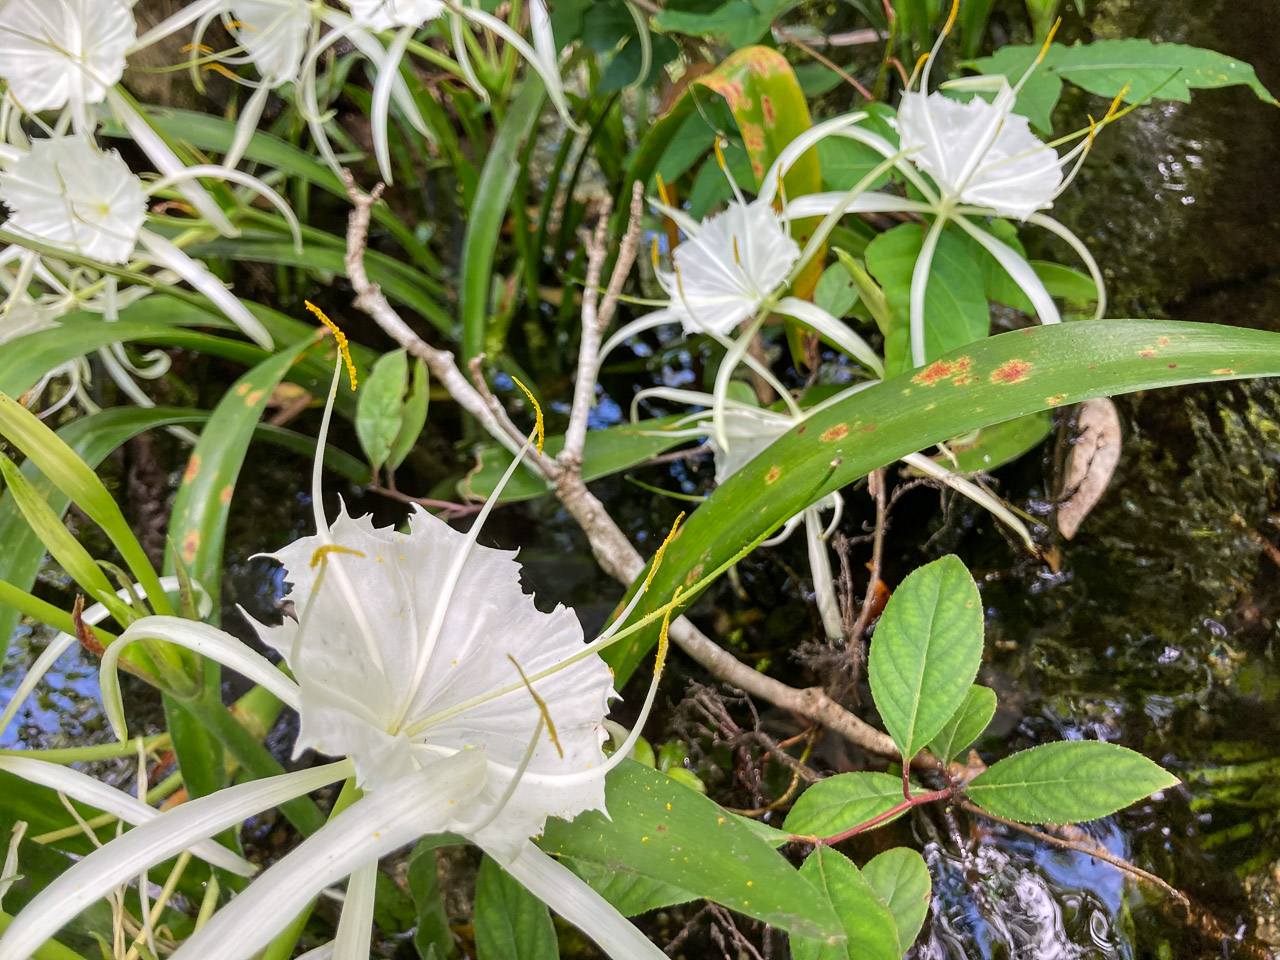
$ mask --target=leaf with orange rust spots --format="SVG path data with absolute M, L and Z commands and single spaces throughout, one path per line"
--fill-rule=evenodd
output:
M 931 360 L 987 336 L 990 324 L 988 304 L 979 267 L 962 241 L 949 229 L 941 233 L 932 264 L 925 302 L 925 358 Z M 879 235 L 868 246 L 866 252 L 867 270 L 882 287 L 891 312 L 889 328 L 885 343 L 886 376 L 891 376 L 910 368 L 909 300 L 913 272 L 923 244 L 923 230 L 920 224 L 903 224 Z
M 989 378 L 990 382 L 996 384 L 1015 384 L 1027 379 L 1035 365 L 1030 362 L 1019 358 L 1013 358 L 992 371 Z

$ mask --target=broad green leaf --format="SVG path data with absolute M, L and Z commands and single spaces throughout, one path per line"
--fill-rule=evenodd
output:
M 1064 741 L 1034 747 L 997 762 L 969 783 L 965 793 L 976 804 L 994 814 L 1021 822 L 1065 824 L 1099 819 L 1153 793 L 1177 784 L 1179 780 L 1144 756 L 1118 745 L 1096 741 Z
M 873 888 L 849 859 L 829 847 L 818 846 L 802 866 L 800 872 L 823 896 L 840 918 L 845 938 L 835 942 L 793 935 L 790 940 L 794 960 L 900 960 L 904 951 L 898 937 L 894 916 Z
M 987 336 L 990 325 L 989 309 L 979 269 L 964 243 L 950 230 L 943 230 L 932 261 L 924 308 L 926 357 L 931 360 Z M 892 313 L 891 325 L 885 343 L 886 375 L 892 375 L 910 368 L 909 302 L 912 274 L 923 245 L 924 231 L 922 225 L 907 223 L 882 233 L 868 244 L 866 251 L 867 270 L 882 287 Z
M 740 48 L 758 41 L 767 33 L 774 18 L 792 4 L 786 0 L 729 0 L 707 12 L 663 8 L 653 19 L 658 30 L 692 36 L 723 38 L 731 47 Z
M 1041 443 L 1052 429 L 1052 417 L 1046 410 L 987 427 L 959 442 L 955 441 L 948 444 L 952 455 L 936 454 L 933 459 L 945 467 L 964 473 L 989 472 L 1018 458 Z
M 358 396 L 355 426 L 358 439 L 371 466 L 377 472 L 388 459 L 393 445 L 403 425 L 404 396 L 409 385 L 409 368 L 407 350 L 401 349 L 386 354 L 377 361 Z
M 843 137 L 831 137 L 819 142 L 817 149 L 824 189 L 831 191 L 850 191 L 885 160 L 884 155 L 866 144 Z M 880 136 L 896 148 L 899 134 L 889 121 L 896 119 L 896 111 L 883 104 L 869 104 L 862 108 L 871 115 L 858 126 Z M 888 182 L 892 174 L 888 171 L 867 189 L 876 190 Z
M 414 945 L 421 960 L 428 960 L 430 950 L 434 949 L 436 957 L 443 958 L 453 953 L 453 940 L 440 886 L 434 845 L 420 841 L 415 847 L 410 857 L 407 876 L 409 891 L 417 912 L 417 926 L 413 938 Z
M 927 866 L 919 853 L 907 847 L 896 847 L 883 852 L 863 866 L 861 872 L 863 877 L 890 911 L 893 916 L 901 949 L 905 952 L 915 942 L 927 913 L 931 894 L 931 879 Z
M 462 260 L 459 312 L 462 325 L 462 359 L 464 363 L 487 349 L 491 286 L 494 276 L 494 259 L 499 247 L 499 238 L 521 168 L 517 160 L 521 147 L 535 129 L 546 95 L 542 80 L 528 74 L 500 126 L 486 157 L 472 207 L 468 213 Z
M 386 464 L 388 470 L 393 471 L 400 466 L 416 444 L 426 422 L 429 403 L 429 376 L 427 367 L 421 358 L 415 357 L 411 365 L 411 380 L 403 403 L 400 429 L 392 445 Z
M 983 647 L 983 609 L 977 587 L 961 560 L 950 554 L 911 572 L 895 590 L 876 627 L 869 651 L 868 674 L 872 694 L 886 728 L 903 755 L 908 762 L 936 735 L 962 703 L 980 665 Z
M 218 608 L 222 570 L 222 551 L 234 488 L 256 427 L 276 387 L 296 361 L 300 353 L 315 344 L 310 340 L 292 346 L 259 363 L 235 382 L 215 408 L 190 456 L 170 514 L 166 568 L 172 571 L 174 550 L 180 554 L 192 577 L 214 598 L 214 610 Z
M 957 757 L 984 732 L 994 716 L 997 705 L 997 695 L 990 688 L 975 684 L 970 687 L 961 704 L 942 728 L 929 742 L 929 750 L 945 764 Z
M 1220 325 L 1148 320 L 1106 320 L 1037 326 L 984 339 L 937 361 L 924 370 L 907 372 L 864 390 L 813 415 L 772 444 L 720 486 L 686 520 L 630 620 L 639 619 L 670 599 L 675 589 L 723 565 L 810 504 L 906 454 L 995 423 L 1089 398 L 1189 383 L 1269 376 L 1280 374 L 1280 334 Z M 623 684 L 657 639 L 657 627 L 646 627 L 606 650 L 604 655 Z
M 508 875 L 487 855 L 481 863 L 476 882 L 474 925 L 478 960 L 556 960 L 559 956 L 557 939 L 547 906 L 516 880 Z
M 688 437 L 674 437 L 664 433 L 680 416 L 645 421 L 642 425 L 627 424 L 587 432 L 582 471 L 584 479 L 589 481 L 613 474 L 641 463 L 687 441 Z M 510 464 L 512 454 L 504 448 L 490 445 L 480 451 L 480 469 L 470 474 L 459 486 L 460 493 L 488 497 Z M 505 502 L 529 499 L 550 493 L 551 489 L 541 478 L 530 471 L 521 471 L 514 474 L 502 493 L 501 500 Z M 547 437 L 542 456 L 555 457 L 563 449 L 564 435 Z
M 1173 43 L 1156 43 L 1143 39 L 1115 39 L 1070 46 L 1055 43 L 1020 91 L 1015 109 L 1045 133 L 1052 129 L 1051 114 L 1061 92 L 1062 81 L 1069 81 L 1096 95 L 1114 99 L 1127 84 L 1126 103 L 1140 103 L 1152 98 L 1189 102 L 1192 90 L 1246 84 L 1263 102 L 1275 103 L 1275 98 L 1259 81 L 1251 65 L 1211 50 Z M 999 49 L 994 55 L 962 64 L 984 74 L 1003 74 L 1016 84 L 1039 54 L 1039 45 L 1009 46 Z
M 902 781 L 899 777 L 873 772 L 856 772 L 831 776 L 810 785 L 800 796 L 785 819 L 784 829 L 795 835 L 825 837 L 834 835 L 884 813 L 903 801 Z
M 841 263 L 833 263 L 824 270 L 817 285 L 814 296 L 814 303 L 836 318 L 846 317 L 858 300 L 858 287 L 850 273 Z
M 698 899 L 697 895 L 653 878 L 628 871 L 567 857 L 562 860 L 625 916 L 632 917 L 654 909 Z
M 710 800 L 653 769 L 628 760 L 607 775 L 606 803 L 611 819 L 594 810 L 580 815 L 572 821 L 549 820 L 540 845 L 548 853 L 657 881 L 689 892 L 793 933 L 825 937 L 840 929 L 827 904 L 815 904 L 812 889 L 777 851 Z

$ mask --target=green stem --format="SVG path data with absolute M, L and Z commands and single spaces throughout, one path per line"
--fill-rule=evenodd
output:
M 136 740 L 132 739 L 126 741 L 83 747 L 40 750 L 0 750 L 0 756 L 32 757 L 49 762 L 66 764 L 116 758 L 136 755 L 137 749 Z M 159 734 L 143 738 L 144 749 L 149 752 L 167 749 L 169 745 L 169 734 Z

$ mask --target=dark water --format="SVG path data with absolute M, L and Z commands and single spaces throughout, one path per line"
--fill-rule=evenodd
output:
M 1193 901 L 1190 912 L 1088 855 L 1061 850 L 980 821 L 924 810 L 900 829 L 848 848 L 860 860 L 891 840 L 917 845 L 930 865 L 936 895 L 917 958 L 1064 958 L 1265 957 L 1259 936 L 1280 941 L 1267 919 L 1280 913 L 1280 677 L 1276 647 L 1280 570 L 1264 544 L 1277 544 L 1280 401 L 1272 384 L 1175 390 L 1119 400 L 1126 450 L 1111 488 L 1073 543 L 1064 544 L 1058 573 L 1024 559 L 982 515 L 957 502 L 944 514 L 934 492 L 911 493 L 896 510 L 884 577 L 891 584 L 928 559 L 954 549 L 971 564 L 987 608 L 987 653 L 979 680 L 997 689 L 1002 707 L 978 748 L 987 762 L 1036 743 L 1086 736 L 1126 744 L 1165 764 L 1185 783 L 1086 830 L 1094 840 L 1182 889 Z M 1197 93 L 1192 103 L 1149 106 L 1108 129 L 1056 214 L 1088 241 L 1108 275 L 1114 316 L 1153 316 L 1280 329 L 1280 190 L 1276 189 L 1280 112 L 1242 89 Z M 796 683 L 813 682 L 790 657 L 798 641 L 813 635 L 814 616 L 803 592 L 804 548 L 798 543 L 761 553 L 739 566 L 745 599 L 725 582 L 695 617 L 741 655 Z M 235 602 L 262 618 L 275 617 L 280 585 L 272 564 L 250 557 L 308 531 L 305 462 L 275 457 L 249 459 L 230 520 L 224 623 L 244 636 Z M 1096 0 L 1083 24 L 1095 36 L 1143 36 L 1216 48 L 1254 63 L 1263 82 L 1280 91 L 1280 10 L 1273 1 L 1152 3 Z M 595 567 L 583 539 L 555 503 L 542 501 L 500 511 L 489 529 L 495 541 L 522 547 L 526 584 L 546 600 L 573 603 L 589 631 L 603 620 L 619 592 Z M 92 666 L 72 650 L 34 704 L 0 738 L 0 746 L 106 741 Z M 621 524 L 637 541 L 666 529 L 679 507 L 614 477 L 595 486 Z M 998 476 L 1004 496 L 1034 513 L 1046 506 L 1053 483 L 1054 441 Z M 733 757 L 693 744 L 694 763 L 718 800 L 750 807 L 752 792 L 732 776 Z M 679 702 L 687 680 L 709 680 L 679 663 L 665 685 L 666 709 L 648 730 L 656 742 L 689 730 Z M 463 464 L 441 438 L 414 465 L 414 489 L 427 490 Z M 709 463 L 636 470 L 647 483 L 705 489 L 711 482 Z M 335 486 L 356 512 L 373 509 L 384 523 L 400 518 L 399 506 Z M 830 770 L 855 768 L 861 759 L 824 740 L 813 762 Z M 865 494 L 851 490 L 845 529 L 852 533 L 869 517 Z M 1070 93 L 1063 101 L 1060 128 L 1070 128 L 1093 105 Z M 775 711 L 760 718 L 771 735 L 787 736 L 801 727 Z M 3 700 L 25 666 L 23 655 L 9 657 L 0 685 Z M 179 466 L 182 451 L 162 437 L 159 458 Z M 669 356 L 667 373 L 679 376 L 697 358 Z M 67 587 L 51 571 L 40 589 L 55 598 Z M 38 650 L 46 635 L 22 633 L 18 648 Z M 129 696 L 152 721 L 144 689 Z M 213 369 L 205 387 L 217 390 L 219 370 Z M 128 453 L 113 469 L 127 473 Z

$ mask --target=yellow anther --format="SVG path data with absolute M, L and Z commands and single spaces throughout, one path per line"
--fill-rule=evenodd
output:
M 355 391 L 357 384 L 357 378 L 356 369 L 352 359 L 347 338 L 337 325 L 318 307 L 309 301 L 304 301 L 306 308 L 312 312 L 323 324 L 331 330 L 349 375 L 351 389 Z
M 672 601 L 665 611 L 660 631 L 655 660 L 655 674 L 660 675 L 664 666 L 668 648 L 668 638 L 671 614 L 684 587 L 678 586 L 673 594 Z
M 739 251 L 738 240 L 737 236 L 733 234 L 732 239 L 733 253 L 735 262 L 740 266 L 743 266 Z
M 660 173 L 655 173 L 655 179 L 659 197 L 662 203 L 668 206 L 672 205 L 671 199 L 666 185 Z
M 238 81 L 239 77 L 232 71 L 223 65 L 215 62 L 203 65 L 203 70 L 216 72 L 225 77 L 234 81 Z
M 1042 46 L 1034 62 L 1036 64 L 1041 63 L 1045 58 L 1056 34 L 1062 22 L 1062 18 L 1058 18 L 1050 29 Z
M 930 53 L 925 53 L 918 58 L 912 72 L 912 78 L 914 83 L 914 79 L 919 72 L 921 68 L 928 60 L 930 56 Z
M 717 161 L 721 169 L 728 175 L 729 172 L 722 148 L 721 139 L 718 135 L 714 141 L 714 150 Z
M 226 22 L 226 27 L 245 30 L 253 32 L 258 32 L 257 28 L 251 24 L 247 24 L 237 20 L 231 20 Z
M 190 43 L 180 47 L 180 52 L 188 52 L 195 50 L 205 54 L 209 54 L 213 52 L 212 47 L 204 44 L 194 44 Z
M 651 249 L 651 258 L 654 269 L 657 270 L 659 266 L 659 239 L 656 232 L 652 238 Z
M 310 568 L 313 569 L 322 563 L 327 562 L 328 557 L 332 554 L 344 554 L 363 558 L 367 556 L 361 551 L 336 544 L 326 544 L 316 549 L 310 562 Z
M 947 20 L 942 31 L 944 35 L 950 32 L 954 25 L 958 15 L 960 4 L 960 0 L 953 0 L 950 12 Z
M 648 574 L 646 578 L 644 587 L 647 590 L 662 561 L 665 551 L 667 547 L 675 537 L 679 525 L 685 516 L 683 510 L 675 520 L 667 536 L 656 552 Z
M 1108 123 L 1117 113 L 1124 98 L 1132 86 L 1127 82 L 1111 103 L 1102 123 Z
M 522 668 L 512 655 L 508 654 L 508 658 L 516 668 L 527 690 L 535 702 L 548 729 L 548 735 L 552 743 L 556 748 L 560 757 L 564 758 L 564 752 L 558 738 L 555 727 L 545 701 L 536 693 Z
M 545 430 L 543 412 L 538 402 L 530 390 L 518 379 L 513 376 L 512 380 L 525 394 L 535 409 L 535 427 L 537 438 L 537 449 L 541 456 L 545 437 Z

